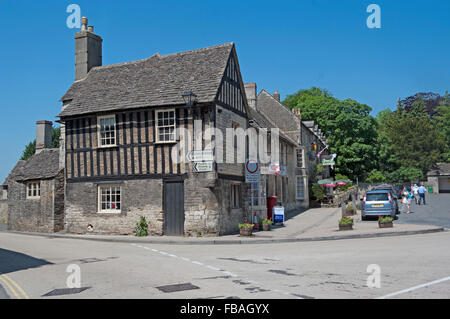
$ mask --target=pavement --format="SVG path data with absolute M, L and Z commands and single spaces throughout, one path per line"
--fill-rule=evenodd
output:
M 361 238 L 366 238 L 420 234 L 445 231 L 445 227 L 439 226 L 407 223 L 403 222 L 405 214 L 400 215 L 401 222 L 394 221 L 394 227 L 379 229 L 377 221 L 361 221 L 360 213 L 354 216 L 354 229 L 347 231 L 338 231 L 338 221 L 341 216 L 341 208 L 314 208 L 294 214 L 284 222 L 284 226 L 273 225 L 271 232 L 260 231 L 254 232 L 253 236 L 249 237 L 244 237 L 237 234 L 217 237 L 179 237 L 163 236 L 159 237 L 155 236 L 142 237 L 118 235 L 98 235 L 94 234 L 82 235 L 63 233 L 48 234 L 19 232 L 22 234 L 52 238 L 64 238 L 101 241 L 114 242 L 141 243 L 195 245 L 230 244 L 248 244 L 281 243 L 307 241 L 316 241 Z

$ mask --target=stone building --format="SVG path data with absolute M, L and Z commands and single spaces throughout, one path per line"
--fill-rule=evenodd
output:
M 56 232 L 64 229 L 64 171 L 59 165 L 59 149 L 51 148 L 52 144 L 52 139 L 51 132 L 52 122 L 44 121 L 37 121 L 36 151 L 34 155 L 26 161 L 20 159 L 9 175 L 2 186 L 2 199 L 0 203 L 3 217 L 8 225 L 8 230 L 46 232 Z
M 212 147 L 218 140 L 213 130 L 225 131 L 229 128 L 248 128 L 248 107 L 234 43 L 229 43 L 196 50 L 166 55 L 155 54 L 148 59 L 102 66 L 102 38 L 93 33 L 93 27 L 87 27 L 87 18 L 82 18 L 82 30 L 75 37 L 75 80 L 62 99 L 62 111 L 59 115 L 63 140 L 61 147 L 61 160 L 66 168 L 65 231 L 76 233 L 101 233 L 132 234 L 140 216 L 145 216 L 149 224 L 150 233 L 157 235 L 219 235 L 235 232 L 248 213 L 243 162 L 227 162 L 228 148 L 235 149 L 236 139 L 224 138 L 222 151 Z
M 427 181 L 428 179 L 427 185 L 433 186 L 433 193 L 450 193 L 450 163 L 436 163 L 427 173 Z

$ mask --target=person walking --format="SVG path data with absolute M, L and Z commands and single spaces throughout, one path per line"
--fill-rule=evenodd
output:
M 407 208 L 407 210 L 406 214 L 410 214 L 410 207 L 411 199 L 411 195 L 406 188 L 407 187 L 404 187 L 402 193 L 403 199 L 402 197 L 403 211 Z
M 417 184 L 413 184 L 415 185 L 412 188 L 412 192 L 414 196 L 415 202 L 415 204 L 418 204 L 419 200 L 418 188 L 419 188 Z
M 418 204 L 420 205 L 423 199 L 423 204 L 426 205 L 425 198 L 425 194 L 427 190 L 426 189 L 424 185 L 422 183 L 421 185 L 418 189 L 419 198 L 419 202 Z

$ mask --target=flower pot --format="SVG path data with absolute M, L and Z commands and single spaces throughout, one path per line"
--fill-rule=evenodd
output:
M 392 228 L 393 226 L 393 221 L 387 221 L 385 222 L 378 222 L 379 226 L 379 228 Z
M 240 235 L 243 236 L 251 236 L 252 234 L 253 228 L 249 227 L 244 227 L 240 228 Z
M 254 223 L 253 226 L 254 224 L 253 229 L 255 231 L 259 231 L 260 228 L 259 223 Z
M 339 224 L 339 231 L 350 230 L 354 229 L 353 228 L 353 224 L 352 223 L 349 223 L 345 224 Z
M 271 224 L 267 223 L 263 223 L 262 225 L 263 227 L 263 231 L 270 231 L 271 229 Z

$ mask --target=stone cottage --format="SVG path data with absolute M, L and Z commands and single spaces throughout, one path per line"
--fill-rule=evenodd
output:
M 56 232 L 64 229 L 64 170 L 59 163 L 59 149 L 52 148 L 52 122 L 44 121 L 37 121 L 36 153 L 27 160 L 19 160 L 2 185 L 2 205 L 7 217 L 8 230 L 46 232 Z
M 235 232 L 248 213 L 243 162 L 226 162 L 226 151 L 218 152 L 214 146 L 218 139 L 213 130 L 224 131 L 228 128 L 241 128 L 245 130 L 248 126 L 249 110 L 234 43 L 229 43 L 196 50 L 166 55 L 156 53 L 147 59 L 111 65 L 102 65 L 102 38 L 95 34 L 92 27 L 87 27 L 87 18 L 82 18 L 82 30 L 75 35 L 75 81 L 61 99 L 63 104 L 60 116 L 62 137 L 61 154 L 66 169 L 65 228 L 67 232 L 80 233 L 92 232 L 99 233 L 132 234 L 140 216 L 146 216 L 151 234 L 180 235 L 219 235 Z M 223 138 L 223 149 L 235 149 L 236 138 Z

